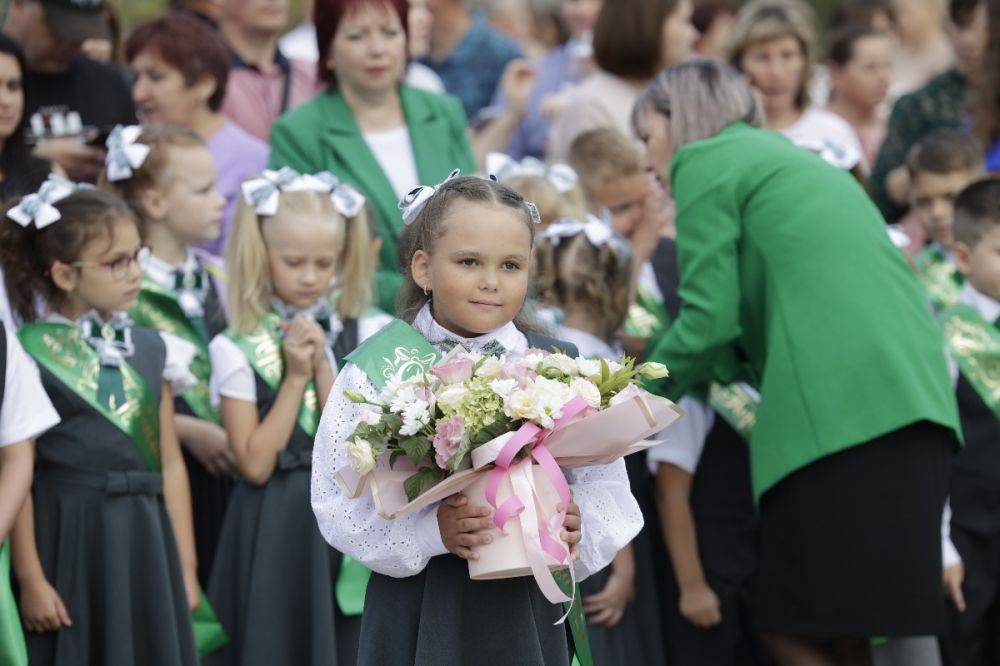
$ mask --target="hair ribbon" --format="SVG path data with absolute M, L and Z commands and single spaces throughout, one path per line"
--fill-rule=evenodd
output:
M 106 142 L 107 152 L 105 160 L 108 181 L 115 182 L 128 179 L 142 166 L 151 151 L 150 146 L 137 142 L 142 132 L 142 127 L 138 125 L 124 126 L 120 124 L 113 129 Z
M 494 152 L 487 154 L 485 161 L 486 172 L 493 175 L 500 181 L 517 176 L 535 176 L 544 178 L 561 194 L 565 194 L 573 189 L 577 185 L 578 176 L 575 170 L 568 165 L 560 163 L 549 165 L 538 159 L 530 156 L 525 158 L 519 162 L 506 154 Z
M 40 230 L 61 219 L 61 214 L 54 205 L 80 189 L 94 189 L 88 185 L 79 185 L 50 173 L 50 175 L 37 192 L 23 197 L 18 205 L 7 212 L 7 216 L 21 226 L 26 228 L 34 223 L 35 227 Z
M 403 223 L 406 225 L 412 224 L 423 209 L 429 200 L 441 186 L 460 175 L 460 169 L 454 169 L 442 182 L 435 186 L 418 186 L 405 195 L 400 201 L 398 206 L 402 214 Z

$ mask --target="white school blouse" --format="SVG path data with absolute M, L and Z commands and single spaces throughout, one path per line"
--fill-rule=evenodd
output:
M 348 364 L 338 377 L 325 407 L 314 445 L 312 473 L 312 505 L 321 532 L 332 546 L 377 572 L 394 577 L 406 577 L 420 573 L 431 558 L 446 553 L 437 523 L 437 504 L 394 520 L 386 520 L 378 514 L 371 498 L 349 499 L 334 479 L 335 471 L 348 464 L 344 441 L 353 431 L 366 407 L 352 402 L 343 396 L 345 390 L 353 390 L 371 399 L 377 398 L 378 391 L 367 375 L 353 364 Z M 608 465 L 563 470 L 582 514 L 582 540 L 574 567 L 577 578 L 582 579 L 606 567 L 618 551 L 632 540 L 643 526 L 642 514 L 631 492 L 623 459 Z M 510 323 L 490 333 L 474 338 L 461 338 L 440 327 L 425 306 L 412 324 L 434 345 L 453 338 L 471 350 L 479 350 L 492 341 L 500 343 L 510 354 L 524 353 L 528 347 L 526 338 Z
M 6 360 L 4 394 L 0 415 L 0 448 L 34 438 L 56 425 L 60 419 L 41 383 L 39 370 L 34 361 L 22 347 L 13 332 L 7 327 L 6 332 Z

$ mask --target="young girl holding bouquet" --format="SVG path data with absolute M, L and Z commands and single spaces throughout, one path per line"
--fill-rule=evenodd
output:
M 231 497 L 209 584 L 209 596 L 230 638 L 230 645 L 205 661 L 209 664 L 269 665 L 282 663 L 312 666 L 354 663 L 367 571 L 330 548 L 324 541 L 309 510 L 309 471 L 318 416 L 346 354 L 390 320 L 386 315 L 365 316 L 374 269 L 362 195 L 326 174 L 304 176 L 286 168 L 243 184 L 244 198 L 235 216 L 226 256 L 231 328 L 210 342 L 213 391 L 219 396 L 223 420 L 241 477 Z
M 536 250 L 538 299 L 542 304 L 560 309 L 565 317 L 558 336 L 574 343 L 583 356 L 617 361 L 622 354 L 613 341 L 628 315 L 633 268 L 632 253 L 627 240 L 615 233 L 607 223 L 592 215 L 579 220 L 565 219 L 557 221 L 545 230 Z M 645 525 L 635 540 L 616 555 L 612 565 L 585 581 L 582 586 L 584 611 L 587 615 L 591 648 L 596 664 L 628 663 L 665 664 L 661 629 L 660 598 L 656 573 L 658 555 L 662 553 L 650 476 L 641 454 L 625 457 L 631 487 L 643 511 Z
M 142 246 L 136 219 L 125 204 L 109 192 L 74 190 L 72 183 L 50 179 L 40 191 L 8 209 L 0 227 L 0 249 L 13 307 L 26 323 L 17 334 L 25 349 L 40 364 L 42 383 L 62 422 L 38 437 L 34 488 L 15 524 L 12 543 L 30 664 L 43 665 L 98 663 L 114 666 L 196 666 L 197 656 L 190 612 L 199 602 L 187 476 L 174 428 L 171 383 L 191 378 L 186 370 L 194 351 L 181 341 L 132 325 L 124 314 L 135 302 L 148 249 Z
M 348 464 L 347 439 L 369 407 L 352 402 L 345 393 L 355 392 L 372 401 L 377 398 L 376 382 L 355 363 L 349 363 L 336 382 L 317 435 L 313 474 L 313 508 L 323 534 L 334 547 L 358 559 L 375 571 L 368 587 L 358 664 L 570 664 L 566 627 L 554 624 L 564 612 L 561 606 L 548 603 L 531 577 L 486 581 L 471 581 L 465 560 L 478 559 L 476 548 L 493 538 L 481 532 L 493 525 L 488 506 L 473 506 L 459 493 L 414 513 L 389 521 L 379 515 L 372 499 L 350 499 L 334 479 L 334 472 Z M 417 188 L 402 203 L 405 226 L 399 256 L 405 282 L 399 299 L 401 317 L 439 353 L 461 344 L 468 352 L 521 355 L 531 347 L 550 349 L 555 346 L 574 356 L 573 346 L 532 333 L 521 315 L 529 285 L 529 263 L 537 211 L 513 190 L 487 179 L 454 176 L 437 187 Z M 566 471 L 573 496 L 561 536 L 573 549 L 578 580 L 603 569 L 640 529 L 642 517 L 629 489 L 623 462 Z M 405 346 L 395 348 L 397 358 L 411 359 Z M 386 336 L 376 336 L 365 346 L 374 345 Z M 391 348 L 398 342 L 383 340 Z

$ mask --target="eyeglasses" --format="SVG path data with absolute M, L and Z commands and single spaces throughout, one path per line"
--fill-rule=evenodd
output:
M 148 265 L 151 254 L 151 249 L 147 246 L 143 245 L 131 256 L 125 256 L 110 262 L 84 261 L 80 261 L 72 262 L 70 265 L 77 268 L 104 268 L 108 269 L 115 280 L 122 280 L 126 278 L 133 264 L 138 266 L 143 271 Z

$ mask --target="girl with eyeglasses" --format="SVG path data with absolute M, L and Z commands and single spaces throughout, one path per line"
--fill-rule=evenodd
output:
M 114 666 L 195 666 L 197 658 L 191 612 L 200 604 L 187 475 L 174 427 L 173 392 L 192 380 L 187 368 L 195 351 L 187 343 L 132 324 L 124 314 L 135 304 L 149 250 L 142 246 L 136 217 L 119 198 L 107 192 L 78 189 L 71 183 L 52 178 L 37 192 L 8 207 L 0 224 L 0 255 L 14 309 L 25 323 L 18 332 L 19 341 L 40 366 L 42 384 L 62 421 L 37 438 L 34 487 L 14 525 L 12 547 L 30 663 L 45 665 L 99 663 Z

